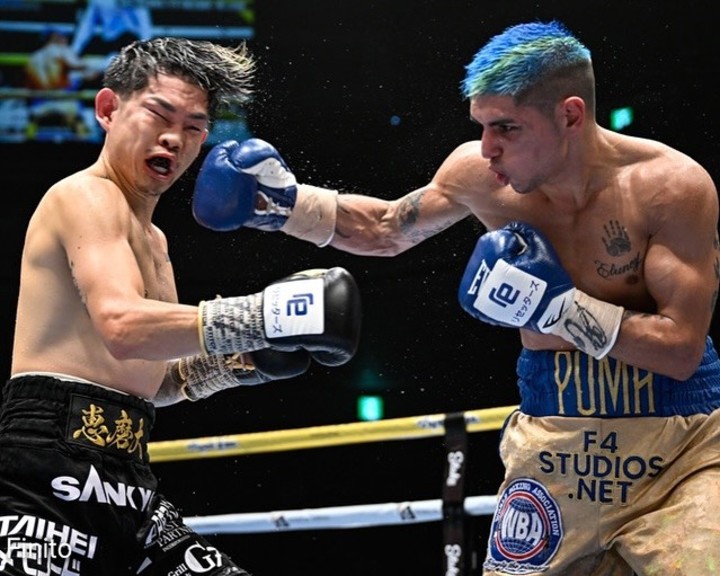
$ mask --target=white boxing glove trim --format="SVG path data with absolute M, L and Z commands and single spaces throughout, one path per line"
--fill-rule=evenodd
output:
M 328 246 L 334 237 L 337 214 L 337 191 L 308 185 L 298 185 L 296 202 L 289 217 L 281 229 L 286 234 L 312 242 L 320 247 Z
M 325 309 L 325 286 L 323 277 L 319 276 L 313 277 L 314 272 L 309 270 L 303 273 L 309 276 L 305 278 L 274 283 L 269 286 L 263 291 L 262 316 L 265 335 L 269 338 L 278 338 L 322 334 L 325 329 L 324 315 Z M 318 273 L 326 271 L 318 269 Z
M 481 313 L 495 321 L 511 327 L 524 327 L 538 307 L 547 289 L 547 282 L 533 275 L 502 260 L 498 260 L 490 270 L 484 259 L 476 274 L 474 285 L 479 285 L 473 307 Z
M 199 337 L 202 350 L 211 355 L 233 354 L 237 352 L 248 352 L 269 347 L 264 335 L 262 311 L 262 294 L 258 293 L 246 296 L 226 298 L 217 298 L 213 300 L 201 302 L 198 309 L 199 321 Z
M 261 184 L 278 189 L 283 189 L 296 185 L 296 179 L 293 173 L 288 170 L 278 158 L 274 157 L 268 157 L 253 165 L 240 169 L 245 173 L 254 175 Z
M 576 289 L 572 300 L 557 322 L 549 332 L 562 338 L 574 344 L 577 348 L 595 358 L 600 359 L 607 355 L 614 345 L 618 336 L 624 312 L 624 308 L 592 297 L 581 291 Z
M 180 384 L 183 395 L 190 401 L 197 401 L 208 397 L 216 392 L 241 385 L 242 381 L 237 378 L 236 371 L 253 371 L 254 367 L 251 363 L 247 363 L 243 355 L 238 353 L 229 356 L 217 355 L 207 355 L 203 354 L 190 357 L 180 358 L 175 367 L 175 378 Z

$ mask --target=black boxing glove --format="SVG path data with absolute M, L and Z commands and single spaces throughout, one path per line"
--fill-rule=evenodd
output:
M 265 321 L 266 339 L 272 349 L 287 351 L 302 349 L 308 350 L 313 359 L 326 366 L 339 366 L 350 360 L 356 352 L 359 340 L 361 317 L 361 308 L 359 290 L 353 277 L 344 268 L 337 267 L 327 270 L 320 269 L 299 272 L 269 286 L 264 293 Z M 293 316 L 298 319 L 304 316 L 308 318 L 308 322 L 317 322 L 318 327 L 315 334 L 302 333 L 295 336 L 286 329 L 284 320 L 285 316 Z M 313 280 L 322 286 L 322 290 L 315 294 L 294 288 L 292 282 Z M 322 299 L 322 303 L 316 299 L 319 294 Z
M 287 352 L 270 349 L 263 349 L 251 353 L 215 356 L 204 354 L 181 359 L 171 367 L 171 375 L 187 399 L 195 401 L 205 398 L 219 391 L 239 386 L 249 386 L 296 377 L 306 372 L 310 364 L 310 354 L 303 349 Z
M 350 360 L 355 354 L 359 341 L 361 310 L 359 291 L 354 279 L 346 269 L 337 267 L 329 269 L 316 269 L 299 272 L 271 284 L 261 292 L 249 296 L 224 298 L 201 302 L 199 309 L 201 345 L 209 355 L 224 355 L 270 348 L 283 351 L 307 350 L 315 361 L 328 366 L 339 366 Z

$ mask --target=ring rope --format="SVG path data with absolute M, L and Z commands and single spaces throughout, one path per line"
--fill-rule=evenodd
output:
M 445 413 L 383 420 L 262 432 L 151 442 L 147 445 L 151 462 L 163 462 L 204 458 L 233 456 L 380 441 L 424 438 L 444 435 Z M 467 411 L 463 413 L 468 432 L 499 430 L 509 414 L 516 410 L 518 406 L 505 406 Z
M 200 534 L 226 534 L 257 533 L 346 528 L 359 528 L 373 526 L 422 523 L 438 521 L 443 518 L 442 499 L 375 504 L 279 511 L 260 513 L 223 514 L 219 515 L 187 517 L 185 523 Z M 466 514 L 475 516 L 492 514 L 495 510 L 496 496 L 482 496 L 466 497 L 464 504 Z

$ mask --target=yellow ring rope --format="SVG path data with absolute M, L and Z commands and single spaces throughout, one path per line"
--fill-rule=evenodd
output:
M 163 462 L 204 458 L 233 456 L 380 441 L 413 439 L 444 435 L 445 413 L 365 422 L 360 422 L 293 429 L 153 442 L 148 445 L 151 462 Z M 480 432 L 500 429 L 504 421 L 518 406 L 504 406 L 463 412 L 468 432 Z

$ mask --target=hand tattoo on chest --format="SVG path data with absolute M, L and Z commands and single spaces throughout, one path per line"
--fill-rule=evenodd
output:
M 602 241 L 608 255 L 614 258 L 620 258 L 631 252 L 633 247 L 629 236 L 624 226 L 617 220 L 614 219 L 607 222 L 603 227 L 603 232 Z M 603 260 L 595 259 L 596 269 L 599 276 L 605 279 L 609 279 L 623 275 L 627 275 L 626 281 L 630 284 L 638 283 L 639 279 L 639 272 L 642 263 L 642 259 L 639 251 L 628 260 L 619 263 L 615 261 L 608 262 Z
M 602 239 L 607 252 L 610 256 L 617 257 L 631 250 L 631 242 L 626 230 L 617 220 L 610 220 L 604 227 L 604 235 Z

